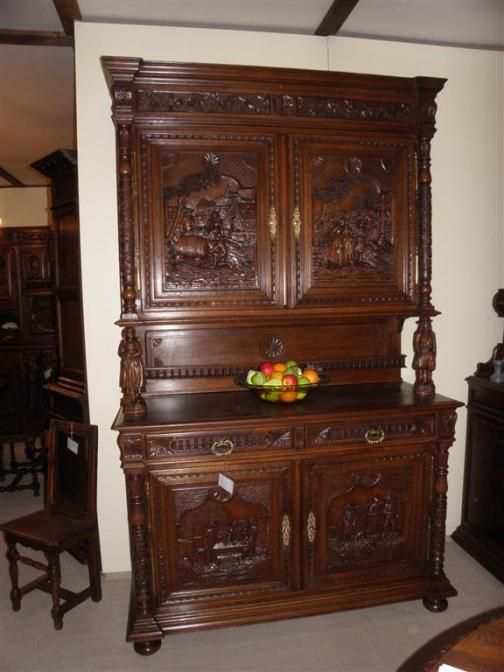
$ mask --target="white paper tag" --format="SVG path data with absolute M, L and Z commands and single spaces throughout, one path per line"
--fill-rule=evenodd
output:
M 226 476 L 222 473 L 219 473 L 218 482 L 218 486 L 225 490 L 227 492 L 231 495 L 233 494 L 234 488 L 234 481 L 230 478 Z
M 440 664 L 442 665 L 438 668 L 438 672 L 466 672 L 468 671 L 461 669 L 463 668 L 454 667 L 450 665 L 446 664 Z
M 72 452 L 77 455 L 78 453 L 79 448 L 79 444 L 70 437 L 67 437 L 67 448 Z
M 52 374 L 52 369 L 50 368 L 44 371 L 44 377 L 46 380 L 50 378 Z

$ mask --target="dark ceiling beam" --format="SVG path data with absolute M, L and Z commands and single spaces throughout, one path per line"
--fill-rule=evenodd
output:
M 357 4 L 358 0 L 334 0 L 320 24 L 316 30 L 315 35 L 323 36 L 336 35 L 346 20 Z
M 73 38 L 74 34 L 74 22 L 82 19 L 77 0 L 53 0 L 54 6 L 57 12 L 65 34 L 68 36 Z
M 23 187 L 25 186 L 23 182 L 22 182 L 12 175 L 7 171 L 1 167 L 0 168 L 0 178 L 3 178 L 13 186 L 16 187 Z
M 61 32 L 39 31 L 13 30 L 9 29 L 2 29 L 0 32 L 0 44 L 39 46 L 58 46 L 73 47 L 74 42 L 73 37 L 70 37 Z

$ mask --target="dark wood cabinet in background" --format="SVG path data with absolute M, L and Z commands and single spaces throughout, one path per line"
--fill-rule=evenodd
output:
M 140 654 L 155 653 L 165 633 L 291 617 L 417 598 L 433 611 L 442 611 L 455 591 L 443 572 L 448 450 L 453 440 L 458 402 L 437 395 L 432 378 L 437 344 L 432 330 L 430 144 L 435 128 L 435 99 L 445 80 L 418 77 L 412 79 L 270 68 L 156 63 L 130 58 L 103 58 L 117 133 L 117 173 L 122 312 L 121 369 L 122 407 L 115 421 L 126 482 L 133 572 L 128 637 Z M 324 371 L 329 382 L 303 401 L 284 405 L 266 403 L 237 387 L 234 379 L 265 360 L 294 359 Z M 402 384 L 401 328 L 406 317 L 418 318 L 414 339 L 415 385 Z
M 465 470 L 462 517 L 461 524 L 452 535 L 454 540 L 504 583 L 504 382 L 493 382 L 490 378 L 493 372 L 493 360 L 504 360 L 504 340 L 495 347 L 491 358 L 488 362 L 479 364 L 475 374 L 467 379 L 469 391 Z M 502 289 L 494 296 L 494 306 L 498 315 L 504 318 L 504 290 Z
M 0 375 L 3 381 L 0 397 L 0 415 L 4 418 L 11 418 L 24 412 L 28 418 L 30 404 L 34 401 L 31 397 L 44 381 L 50 380 L 57 367 L 57 329 L 55 299 L 53 289 L 53 233 L 51 227 L 0 227 Z
M 46 385 L 49 399 L 51 416 L 66 419 L 89 423 L 89 413 L 87 392 L 81 280 L 79 218 L 78 210 L 77 155 L 74 150 L 58 150 L 32 164 L 32 167 L 51 179 L 52 213 L 54 236 L 55 277 L 54 282 L 57 307 L 59 367 L 57 379 Z

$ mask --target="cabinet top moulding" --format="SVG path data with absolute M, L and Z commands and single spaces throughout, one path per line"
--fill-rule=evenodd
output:
M 189 109 L 164 104 L 157 100 L 148 107 L 145 97 L 147 92 L 180 91 L 201 91 L 244 94 L 248 92 L 265 97 L 261 105 L 254 109 L 245 105 L 237 112 L 236 107 L 226 110 L 223 106 L 204 109 L 201 105 L 197 112 L 220 114 L 244 113 L 254 117 L 272 117 L 294 119 L 336 120 L 350 122 L 380 122 L 415 131 L 419 124 L 434 123 L 435 111 L 434 98 L 442 89 L 446 80 L 442 78 L 424 77 L 405 78 L 401 77 L 286 68 L 147 61 L 137 58 L 105 57 L 101 59 L 113 103 L 113 109 L 118 122 L 123 115 L 156 112 L 160 114 L 187 112 Z M 291 96 L 322 98 L 334 97 L 332 106 L 330 99 L 324 110 L 301 108 Z M 345 103 L 342 109 L 334 103 L 339 100 Z M 358 106 L 358 102 L 369 102 L 368 107 Z M 144 98 L 138 92 L 139 87 L 143 89 Z

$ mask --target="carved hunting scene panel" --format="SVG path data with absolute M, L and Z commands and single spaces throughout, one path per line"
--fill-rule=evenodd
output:
M 274 209 L 273 140 L 269 137 L 261 138 L 242 136 L 232 139 L 194 135 L 187 138 L 172 135 L 143 139 L 142 148 L 143 165 L 142 173 L 151 175 L 152 192 L 143 194 L 142 233 L 149 258 L 150 268 L 145 267 L 148 308 L 189 307 L 196 303 L 205 307 L 224 302 L 269 304 L 275 302 L 276 285 L 275 274 L 276 231 L 271 229 L 270 214 Z
M 412 300 L 413 284 L 412 260 L 405 253 L 414 240 L 414 215 L 405 177 L 407 169 L 411 170 L 412 154 L 408 146 L 394 143 L 362 141 L 358 142 L 340 138 L 297 138 L 294 144 L 296 173 L 295 190 L 295 201 L 301 204 L 301 217 L 307 224 L 301 228 L 301 244 L 297 246 L 297 264 L 311 269 L 305 276 L 305 288 L 298 286 L 298 299 L 309 302 L 312 296 L 323 302 L 349 303 L 353 301 L 380 302 L 403 302 Z M 409 226 L 404 228 L 404 221 L 409 222 Z

